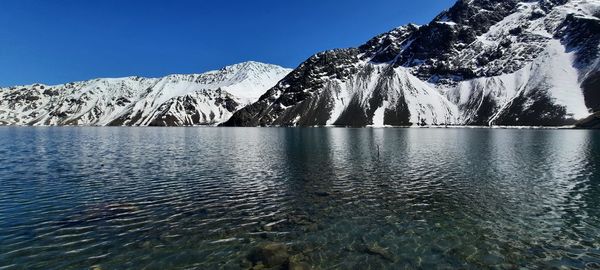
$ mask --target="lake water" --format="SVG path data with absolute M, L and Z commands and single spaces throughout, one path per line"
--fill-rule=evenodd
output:
M 294 258 L 319 269 L 409 269 L 554 268 L 600 268 L 600 132 L 580 130 L 427 129 L 221 128 L 6 128 L 0 128 L 0 269 L 237 269 L 249 267 L 248 254 L 259 244 L 269 242 L 285 243 Z

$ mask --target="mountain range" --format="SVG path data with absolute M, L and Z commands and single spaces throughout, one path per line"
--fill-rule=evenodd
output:
M 438 126 L 442 125 L 507 126 L 561 126 L 570 125 L 600 109 L 600 2 L 581 0 L 539 0 L 535 1 L 497 0 L 462 0 L 439 15 L 428 25 L 407 25 L 375 37 L 357 48 L 330 50 L 312 56 L 253 104 L 238 111 L 223 125 L 230 126 Z
M 179 126 L 214 125 L 226 121 L 234 112 L 255 101 L 268 89 L 272 87 L 292 70 L 278 66 L 254 62 L 245 62 L 200 74 L 182 75 L 172 75 L 161 78 L 150 78 L 132 77 L 109 79 L 98 79 L 52 86 L 38 84 L 0 89 L 0 123 L 7 125 L 40 125 L 44 126 L 67 125 L 100 126 Z
M 317 53 L 293 70 L 252 61 L 197 75 L 173 75 L 162 78 L 141 78 L 99 79 L 54 86 L 38 84 L 0 89 L 0 124 L 11 125 L 185 126 L 200 125 L 247 126 L 347 126 L 351 127 L 414 126 L 560 126 L 600 127 L 600 0 L 461 0 L 425 25 L 406 25 L 377 36 L 356 48 L 338 49 Z

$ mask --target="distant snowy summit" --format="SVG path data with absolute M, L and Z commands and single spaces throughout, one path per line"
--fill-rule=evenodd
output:
M 0 125 L 24 125 L 45 126 L 66 125 L 89 126 L 178 126 L 213 125 L 226 121 L 234 112 L 251 103 L 257 101 L 262 94 L 286 76 L 291 70 L 279 66 L 255 62 L 245 62 L 200 74 L 180 75 L 171 75 L 161 78 L 151 78 L 131 77 L 111 79 L 97 79 L 51 86 L 38 84 L 0 89 Z
M 253 104 L 237 112 L 223 125 L 232 126 L 440 126 L 448 125 L 503 126 L 561 126 L 570 125 L 600 110 L 600 0 L 461 0 L 425 26 L 407 25 L 377 36 L 358 48 L 332 50 L 315 54 Z

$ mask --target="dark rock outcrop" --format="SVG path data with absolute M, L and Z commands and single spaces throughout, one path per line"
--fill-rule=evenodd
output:
M 581 120 L 575 123 L 576 128 L 587 129 L 600 129 L 600 112 L 597 112 L 584 119 Z

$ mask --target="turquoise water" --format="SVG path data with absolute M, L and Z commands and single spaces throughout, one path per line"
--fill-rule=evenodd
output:
M 256 246 L 269 241 L 287 245 L 290 255 L 317 269 L 497 269 L 600 268 L 600 132 L 579 130 L 423 129 L 313 129 L 153 128 L 8 128 L 0 128 L 0 269 L 243 269 L 252 266 L 247 257 Z

